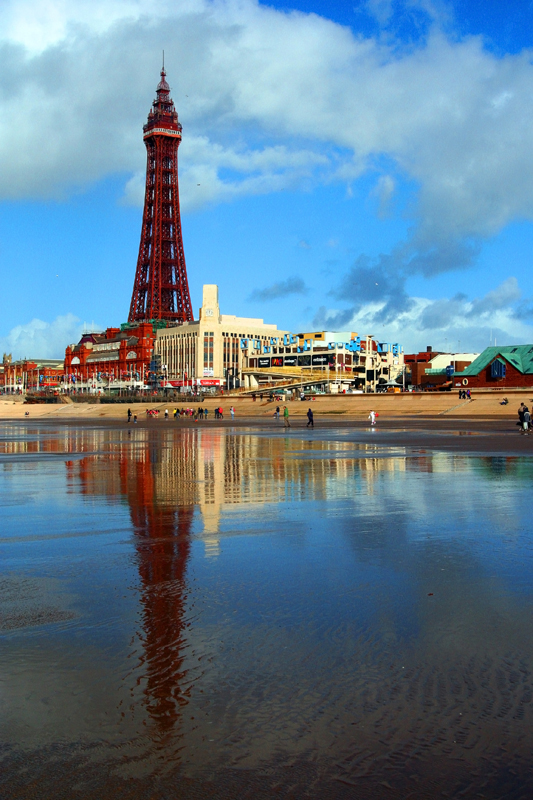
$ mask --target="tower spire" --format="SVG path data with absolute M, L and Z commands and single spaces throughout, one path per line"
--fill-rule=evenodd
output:
M 163 63 L 154 101 L 143 129 L 147 155 L 146 187 L 140 247 L 128 322 L 156 319 L 177 322 L 191 321 L 193 317 L 188 284 L 182 237 L 179 198 L 177 153 L 181 139 L 182 131 L 166 79 L 163 50 Z

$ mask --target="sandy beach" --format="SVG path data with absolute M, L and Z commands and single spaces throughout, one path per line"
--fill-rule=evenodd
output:
M 320 396 L 311 401 L 287 401 L 291 418 L 306 418 L 307 408 L 311 407 L 317 420 L 364 420 L 372 409 L 378 413 L 380 425 L 394 418 L 410 419 L 435 418 L 443 421 L 450 418 L 459 419 L 516 420 L 517 410 L 522 401 L 531 407 L 533 403 L 533 389 L 508 392 L 502 395 L 494 393 L 475 393 L 471 400 L 459 400 L 457 393 L 416 393 L 336 396 Z M 125 419 L 128 405 L 69 402 L 62 404 L 24 404 L 21 398 L 2 397 L 0 401 L 0 419 L 24 419 L 27 411 L 31 419 L 37 418 L 80 422 L 89 421 L 116 421 Z M 229 408 L 234 405 L 236 421 L 258 421 L 272 419 L 277 404 L 283 409 L 284 402 L 230 396 L 204 399 L 202 405 L 208 409 L 212 422 L 215 406 L 223 407 L 225 421 L 230 417 Z M 147 408 L 160 409 L 159 423 L 166 407 L 171 415 L 175 406 L 184 407 L 198 405 L 184 399 L 178 402 L 170 400 L 166 403 L 134 403 L 129 405 L 133 413 L 138 415 L 139 423 L 145 421 Z M 504 396 L 510 402 L 506 405 L 501 404 Z

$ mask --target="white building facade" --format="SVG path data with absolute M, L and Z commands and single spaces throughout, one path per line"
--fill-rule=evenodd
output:
M 153 354 L 160 357 L 163 380 L 168 385 L 178 387 L 186 386 L 217 387 L 227 383 L 228 375 L 242 380 L 243 370 L 247 368 L 249 351 L 263 352 L 273 338 L 283 337 L 287 332 L 279 330 L 276 325 L 265 323 L 262 319 L 239 317 L 221 314 L 218 296 L 218 285 L 203 285 L 203 299 L 198 320 L 158 330 Z

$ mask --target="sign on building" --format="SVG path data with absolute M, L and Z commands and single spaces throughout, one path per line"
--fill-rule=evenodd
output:
M 322 354 L 316 354 L 312 355 L 311 360 L 312 366 L 318 366 L 335 365 L 335 358 L 334 354 L 328 353 L 324 353 Z

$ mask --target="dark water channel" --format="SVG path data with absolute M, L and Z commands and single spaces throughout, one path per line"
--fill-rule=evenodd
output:
M 260 433 L 203 428 L 115 429 L 2 423 L 0 427 L 0 794 L 5 798 L 257 798 L 284 797 L 340 798 L 533 797 L 533 581 L 532 485 L 533 458 L 423 452 L 340 434 Z

